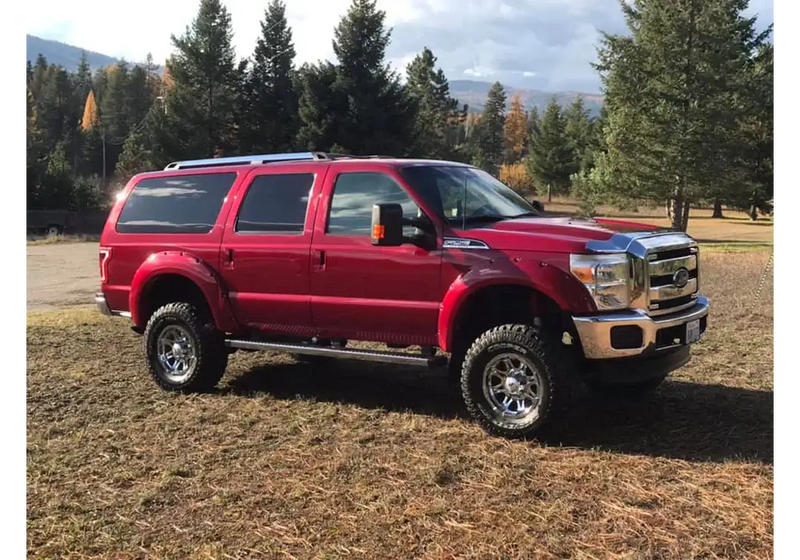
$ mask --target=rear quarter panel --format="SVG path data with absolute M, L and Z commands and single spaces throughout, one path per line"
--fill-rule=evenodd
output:
M 133 312 L 130 303 L 131 288 L 134 277 L 150 255 L 167 252 L 182 252 L 201 261 L 213 270 L 218 270 L 220 255 L 219 251 L 225 223 L 232 204 L 232 199 L 247 172 L 245 168 L 217 168 L 211 169 L 146 173 L 134 176 L 119 194 L 106 222 L 100 241 L 101 248 L 110 248 L 112 252 L 111 258 L 108 263 L 108 280 L 101 287 L 111 310 Z M 199 234 L 129 233 L 120 233 L 116 231 L 116 225 L 126 200 L 138 182 L 146 178 L 170 177 L 188 175 L 219 173 L 236 173 L 237 176 L 223 203 L 214 225 L 208 233 Z

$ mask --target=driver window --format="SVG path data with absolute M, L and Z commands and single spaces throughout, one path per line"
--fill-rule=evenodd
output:
M 404 218 L 414 218 L 420 215 L 419 207 L 394 179 L 385 174 L 376 172 L 353 172 L 340 174 L 336 179 L 326 231 L 330 235 L 347 235 L 370 236 L 373 205 L 381 203 L 395 203 L 402 205 Z M 411 226 L 405 226 L 403 235 L 412 236 L 416 230 Z

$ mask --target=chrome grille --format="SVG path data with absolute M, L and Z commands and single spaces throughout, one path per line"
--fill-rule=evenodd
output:
M 661 247 L 657 245 L 649 248 L 646 254 L 646 309 L 650 315 L 659 315 L 675 312 L 692 306 L 697 298 L 699 285 L 698 248 L 694 242 L 690 245 L 676 248 L 668 246 Z
M 616 253 L 624 251 L 632 256 L 631 285 L 631 307 L 643 310 L 650 315 L 663 315 L 677 312 L 695 305 L 699 292 L 699 252 L 697 242 L 689 236 L 683 233 L 661 231 L 659 232 L 619 233 L 614 235 L 607 241 L 594 241 L 587 243 L 587 249 L 599 253 Z M 686 270 L 677 277 L 676 273 L 681 270 Z

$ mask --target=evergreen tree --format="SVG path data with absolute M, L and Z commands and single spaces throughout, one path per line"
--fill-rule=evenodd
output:
M 531 139 L 530 153 L 527 162 L 529 174 L 533 177 L 536 182 L 546 187 L 548 191 L 548 201 L 552 200 L 552 194 L 567 194 L 570 184 L 570 176 L 575 172 L 574 161 L 574 153 L 566 137 L 566 124 L 559 105 L 554 97 L 547 107 L 541 121 L 539 131 L 534 133 Z
M 295 52 L 292 40 L 292 33 L 285 16 L 285 3 L 281 0 L 272 0 L 265 13 L 265 17 L 261 24 L 261 33 L 253 56 L 252 67 L 246 78 L 243 118 L 240 123 L 241 151 L 253 153 L 286 152 L 293 148 L 298 130 L 298 119 L 297 115 L 298 97 L 292 77 Z
M 591 157 L 590 151 L 591 135 L 591 124 L 588 110 L 585 109 L 585 105 L 582 97 L 578 96 L 570 105 L 564 113 L 566 139 L 573 153 L 572 172 L 578 172 L 586 168 L 590 165 Z
M 437 59 L 427 47 L 407 66 L 407 82 L 406 86 L 409 96 L 414 103 L 415 113 L 413 135 L 414 155 L 427 158 L 446 159 L 452 155 L 451 131 L 459 122 L 461 115 L 457 100 L 450 97 L 448 81 L 442 69 L 436 69 Z
M 121 181 L 126 181 L 135 175 L 142 172 L 151 170 L 153 166 L 151 162 L 151 155 L 145 144 L 145 140 L 141 131 L 133 131 L 127 138 L 124 144 L 122 152 L 116 167 L 116 172 L 119 176 Z
M 509 163 L 513 163 L 519 160 L 522 155 L 527 143 L 528 116 L 524 108 L 520 94 L 517 93 L 512 97 L 509 111 L 505 121 L 504 130 L 505 144 L 508 155 L 507 159 Z
M 140 65 L 134 65 L 130 71 L 126 85 L 125 114 L 126 123 L 129 130 L 133 130 L 142 125 L 142 122 L 154 101 L 154 98 L 149 81 L 149 77 L 146 68 Z
M 348 10 L 334 30 L 333 50 L 338 60 L 336 91 L 331 93 L 336 97 L 340 95 L 347 99 L 347 110 L 337 114 L 338 142 L 353 154 L 385 154 L 402 156 L 409 152 L 413 122 L 409 115 L 413 115 L 412 106 L 398 77 L 385 61 L 385 52 L 390 40 L 390 31 L 385 28 L 385 12 L 377 9 L 376 0 L 353 0 Z
M 241 84 L 241 73 L 235 62 L 235 56 L 232 43 L 231 17 L 219 0 L 201 0 L 199 12 L 182 37 L 171 37 L 176 51 L 169 64 L 169 75 L 174 84 L 170 89 L 168 103 L 168 112 L 173 123 L 180 153 L 175 157 L 210 157 L 229 154 L 235 149 L 234 113 Z
M 504 88 L 500 82 L 495 82 L 490 88 L 481 117 L 478 134 L 478 141 L 479 155 L 475 164 L 496 176 L 503 161 L 504 145 L 504 133 L 506 96 Z
M 348 107 L 347 97 L 337 88 L 337 71 L 335 66 L 327 61 L 316 64 L 306 64 L 299 69 L 297 77 L 297 89 L 300 93 L 298 111 L 300 125 L 296 142 L 297 148 L 315 151 L 331 151 L 337 142 L 342 115 L 346 114 Z
M 121 145 L 127 135 L 129 128 L 126 109 L 128 93 L 129 67 L 127 62 L 123 60 L 107 68 L 106 72 L 107 82 L 99 105 L 101 130 L 105 132 L 107 142 Z
M 530 140 L 534 135 L 538 134 L 540 130 L 541 120 L 538 107 L 535 106 L 529 111 L 527 125 L 528 145 Z
M 76 99 L 83 101 L 92 89 L 92 80 L 91 69 L 85 52 L 83 52 L 74 78 Z
M 742 17 L 748 0 L 634 0 L 621 3 L 631 36 L 604 34 L 600 50 L 598 65 L 606 92 L 608 156 L 603 159 L 603 174 L 617 199 L 648 199 L 654 201 L 671 201 L 672 227 L 682 231 L 687 229 L 690 203 L 717 197 L 731 198 L 743 182 L 739 157 L 742 133 L 740 124 L 748 115 L 740 96 L 751 52 L 764 42 L 769 32 L 758 34 L 754 31 L 755 19 Z

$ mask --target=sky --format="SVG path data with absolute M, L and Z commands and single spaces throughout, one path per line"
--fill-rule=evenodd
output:
M 386 58 L 397 69 L 404 71 L 407 64 L 424 46 L 430 48 L 449 79 L 498 80 L 507 85 L 551 91 L 599 92 L 599 79 L 589 63 L 595 61 L 599 32 L 625 33 L 626 29 L 617 0 L 378 0 L 378 6 L 386 12 L 386 23 L 392 30 L 392 41 Z M 28 10 L 27 33 L 135 62 L 142 61 L 151 52 L 156 62 L 163 62 L 172 51 L 170 35 L 181 35 L 197 13 L 198 0 L 140 0 L 124 2 L 109 0 L 36 0 L 35 6 Z M 350 0 L 286 0 L 288 21 L 293 31 L 298 64 L 334 58 L 332 47 L 333 29 L 350 4 Z M 235 46 L 239 58 L 249 57 L 255 45 L 268 0 L 223 0 L 232 17 Z M 760 30 L 774 21 L 772 0 L 751 0 L 748 14 L 759 16 Z

